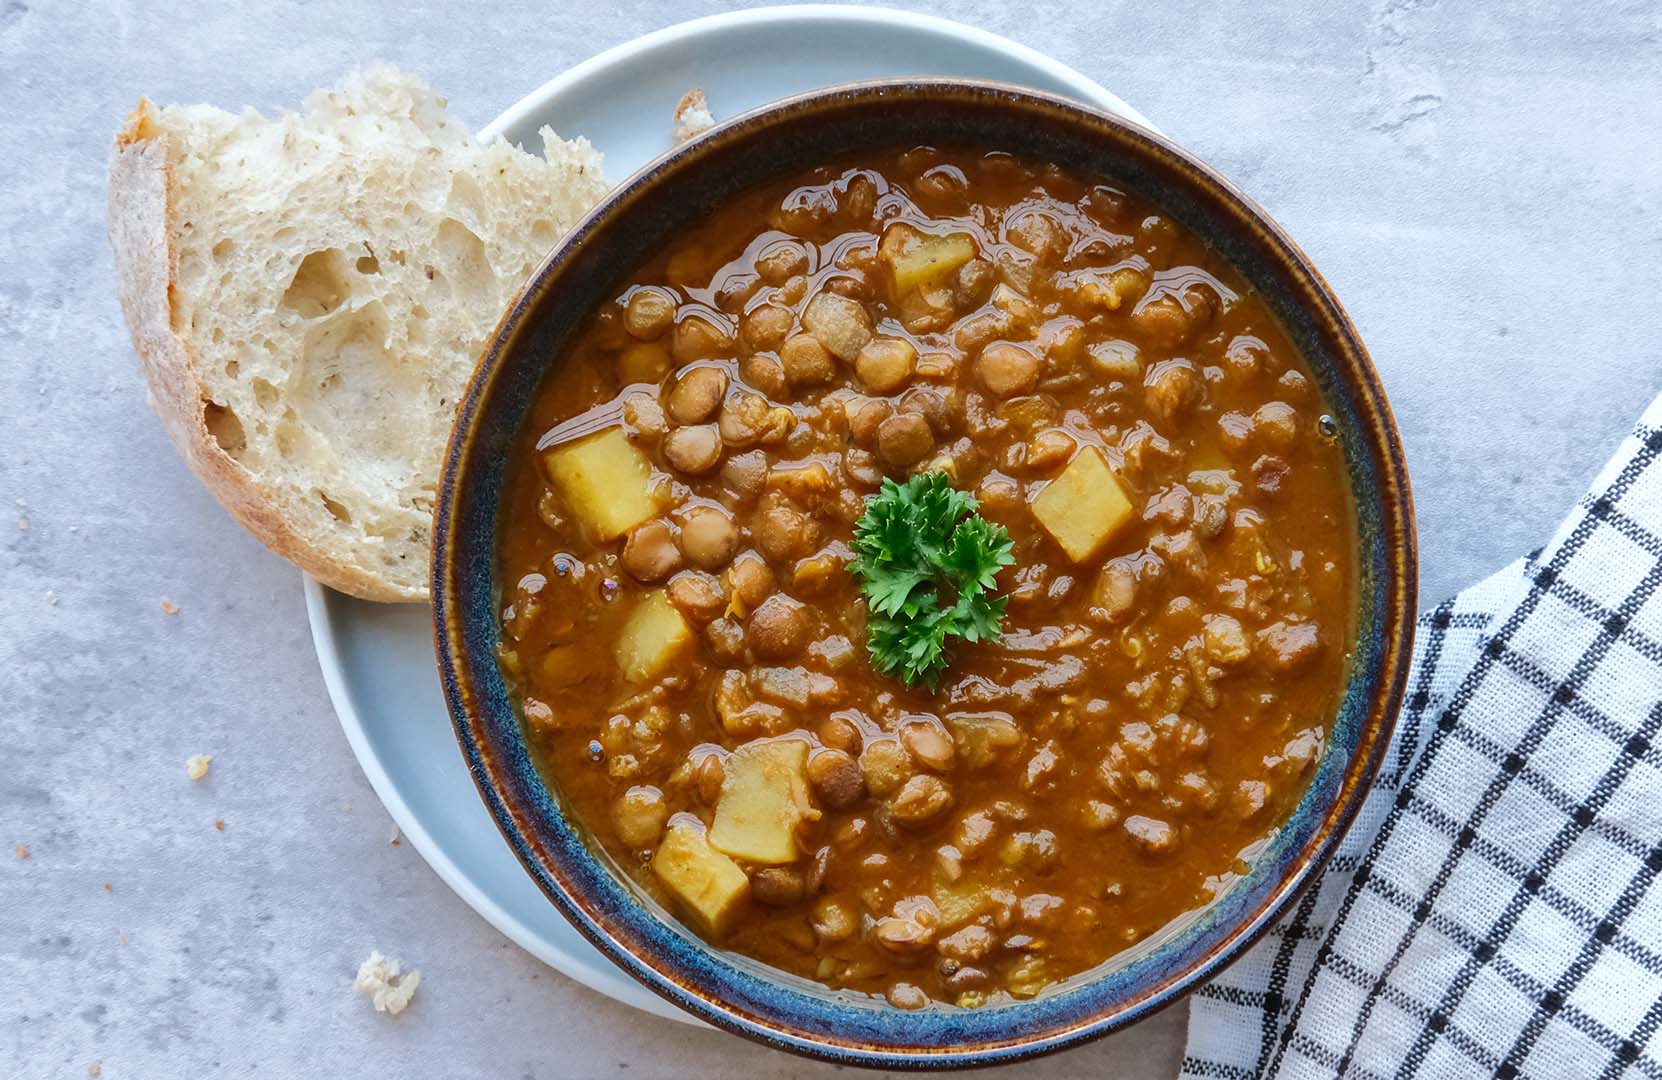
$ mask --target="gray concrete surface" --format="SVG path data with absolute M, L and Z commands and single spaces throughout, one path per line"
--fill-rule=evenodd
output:
M 367 57 L 382 56 L 427 75 L 475 126 L 549 75 L 607 46 L 718 5 L 652 2 L 625 11 L 510 0 L 469 8 L 372 0 L 328 5 L 0 1 L 0 463 L 0 561 L 0 841 L 27 845 L 28 859 L 0 856 L 0 1075 L 137 1077 L 266 1076 L 821 1076 L 830 1070 L 632 1012 L 581 988 L 522 954 L 457 900 L 391 829 L 337 728 L 307 638 L 299 576 L 232 525 L 176 458 L 152 415 L 118 315 L 102 218 L 105 147 L 136 97 L 277 107 Z M 1236 180 L 1284 222 L 1324 270 L 1370 344 L 1403 428 L 1419 499 L 1425 601 L 1431 602 L 1540 542 L 1662 380 L 1662 8 L 1652 2 L 1483 4 L 1276 0 L 1239 5 L 1035 1 L 942 3 L 930 9 L 1012 36 L 1094 75 Z M 1183 1012 L 1175 1009 L 1128 1033 L 1022 1069 L 1024 1077 L 1170 1077 L 1181 1052 Z M 349 988 L 355 965 L 372 945 L 396 952 L 426 972 L 416 1006 L 396 1020 L 375 1014 Z M 182 762 L 198 750 L 217 755 L 210 780 L 189 784 Z

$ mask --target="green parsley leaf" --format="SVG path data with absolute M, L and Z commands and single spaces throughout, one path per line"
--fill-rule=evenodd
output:
M 980 517 L 974 496 L 954 488 L 943 473 L 913 475 L 903 484 L 887 478 L 878 494 L 870 498 L 856 528 L 853 547 L 856 555 L 848 570 L 858 578 L 869 608 L 867 649 L 876 670 L 936 690 L 941 672 L 949 665 L 948 644 L 953 637 L 972 642 L 997 641 L 1007 598 L 991 596 L 999 570 L 1015 562 L 1007 530 Z

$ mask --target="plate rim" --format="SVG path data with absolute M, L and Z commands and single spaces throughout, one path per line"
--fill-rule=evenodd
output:
M 426 829 L 370 744 L 367 730 L 351 692 L 329 608 L 332 591 L 303 571 L 305 605 L 310 634 L 329 700 L 358 766 L 401 833 L 443 883 L 488 924 L 547 966 L 594 992 L 654 1015 L 704 1029 L 712 1026 L 649 990 L 585 940 L 583 945 L 594 952 L 592 959 L 559 947 L 512 914 L 461 869 Z M 1160 130 L 1139 110 L 1075 68 L 1010 38 L 944 17 L 868 5 L 788 4 L 715 14 L 672 24 L 614 45 L 552 77 L 505 108 L 474 136 L 481 142 L 497 138 L 570 88 L 650 51 L 684 40 L 743 28 L 808 19 L 919 30 L 1022 62 L 1054 78 L 1069 96 L 1100 106 L 1156 132 Z
M 944 17 L 870 5 L 809 3 L 777 5 L 715 14 L 673 24 L 620 43 L 556 75 L 503 110 L 474 136 L 481 141 L 496 137 L 538 109 L 548 99 L 606 69 L 633 59 L 636 55 L 682 39 L 736 28 L 806 19 L 906 27 L 930 32 L 968 44 L 981 46 L 1042 69 L 1069 86 L 1069 94 L 1092 101 L 1157 133 L 1159 129 L 1135 107 L 1076 69 L 1013 39 Z

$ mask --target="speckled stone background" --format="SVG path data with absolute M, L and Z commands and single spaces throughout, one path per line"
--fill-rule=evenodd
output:
M 104 168 L 110 135 L 138 96 L 276 108 L 372 56 L 424 73 L 475 127 L 554 73 L 608 46 L 721 5 L 657 0 L 611 14 L 597 6 L 503 0 L 478 7 L 369 0 L 325 5 L 0 1 L 0 497 L 9 518 L 0 523 L 0 843 L 27 846 L 27 859 L 0 853 L 0 1077 L 106 1076 L 807 1077 L 832 1071 L 629 1010 L 582 988 L 524 955 L 453 896 L 408 846 L 389 845 L 391 825 L 353 760 L 328 704 L 307 634 L 299 575 L 235 527 L 178 461 L 152 414 L 118 312 L 103 219 Z M 915 5 L 1008 35 L 1078 67 L 1133 103 L 1268 206 L 1322 267 L 1369 341 L 1403 428 L 1419 500 L 1424 598 L 1431 602 L 1539 543 L 1662 381 L 1662 7 L 1653 1 L 1497 4 L 1276 0 L 1247 4 L 1025 1 Z M 1182 1053 L 1181 1007 L 1111 1040 L 1020 1068 L 1022 1077 L 1170 1077 Z M 426 975 L 414 1007 L 398 1019 L 376 1014 L 350 989 L 355 966 L 372 946 L 401 955 Z M 196 751 L 216 755 L 210 779 L 192 785 L 182 763 Z

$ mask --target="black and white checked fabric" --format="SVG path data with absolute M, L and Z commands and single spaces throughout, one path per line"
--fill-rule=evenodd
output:
M 1432 1077 L 1538 1077 L 1552 1080 L 1662 1076 L 1662 818 L 1662 404 L 1659 397 L 1545 548 L 1421 616 L 1405 711 L 1375 790 L 1325 872 L 1258 945 L 1193 998 L 1183 1078 Z

